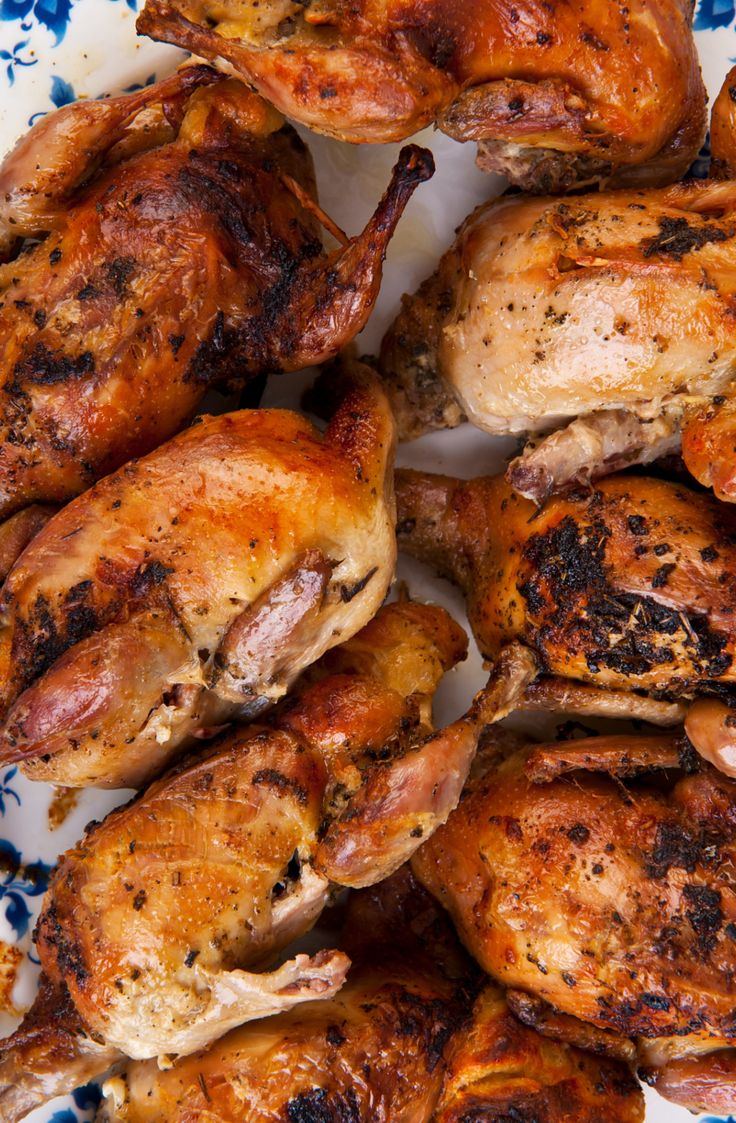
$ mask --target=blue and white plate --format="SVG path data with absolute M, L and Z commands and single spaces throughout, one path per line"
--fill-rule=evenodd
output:
M 132 90 L 160 78 L 175 66 L 181 52 L 135 37 L 136 0 L 0 0 L 0 158 L 38 116 L 78 98 Z M 0 772 L 0 1035 L 11 1031 L 16 1021 L 3 1004 L 4 981 L 20 959 L 10 1000 L 18 1012 L 30 1006 L 37 976 L 30 935 L 48 874 L 58 854 L 76 841 L 89 819 L 100 818 L 127 794 L 83 791 L 70 806 L 48 786 L 27 782 L 13 767 Z M 479 203 L 494 193 L 494 181 L 475 170 L 473 145 L 458 145 L 439 133 L 427 132 L 419 139 L 436 151 L 437 176 L 413 198 L 389 251 L 382 294 L 361 342 L 365 351 L 373 351 L 395 312 L 401 292 L 412 291 L 451 241 L 455 226 Z M 312 136 L 307 139 L 316 160 L 322 205 L 342 227 L 352 232 L 362 227 L 387 181 L 397 150 L 396 145 L 355 147 Z M 514 443 L 465 427 L 423 438 L 399 453 L 402 464 L 464 476 L 498 471 Z M 695 25 L 705 80 L 714 96 L 728 68 L 736 61 L 736 0 L 698 0 Z M 458 715 L 485 679 L 477 653 L 442 685 L 437 714 L 443 720 Z M 100 1092 L 92 1085 L 29 1116 L 29 1123 L 77 1123 L 93 1119 Z M 401 562 L 413 594 L 443 603 L 462 621 L 465 615 L 458 594 L 443 582 L 428 577 L 426 570 Z M 265 405 L 298 406 L 299 379 L 277 378 L 267 387 Z M 648 1093 L 647 1123 L 686 1123 L 694 1117 Z M 700 1123 L 736 1123 L 708 1116 Z

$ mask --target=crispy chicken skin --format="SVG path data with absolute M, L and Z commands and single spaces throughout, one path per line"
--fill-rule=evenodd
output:
M 511 195 L 482 206 L 466 221 L 438 269 L 405 304 L 382 344 L 381 365 L 397 416 L 400 436 L 411 439 L 430 429 L 458 424 L 464 417 L 491 433 L 539 433 L 579 416 L 627 410 L 643 420 L 656 420 L 664 407 L 695 395 L 704 399 L 724 392 L 732 382 L 736 347 L 734 324 L 734 283 L 736 183 L 694 182 L 665 189 L 605 192 L 559 200 Z
M 466 221 L 435 272 L 404 304 L 383 342 L 380 362 L 397 418 L 400 438 L 410 439 L 432 429 L 456 425 L 465 419 L 494 434 L 532 434 L 535 439 L 511 466 L 510 477 L 517 490 L 540 503 L 555 490 L 611 472 L 632 463 L 646 463 L 679 448 L 683 423 L 685 462 L 696 477 L 724 498 L 735 498 L 733 372 L 735 360 L 736 163 L 729 160 L 734 145 L 732 88 L 736 88 L 736 68 L 729 74 L 713 109 L 714 172 L 728 178 L 686 182 L 669 188 L 590 193 L 563 200 L 510 195 L 480 207 Z
M 514 492 L 503 476 L 466 481 L 402 469 L 396 473 L 400 548 L 431 565 L 464 589 L 470 621 L 483 657 L 492 661 L 509 641 L 519 640 L 534 651 L 540 671 L 555 677 L 536 704 L 559 704 L 579 712 L 618 714 L 671 724 L 683 711 L 651 709 L 636 696 L 642 692 L 672 700 L 726 692 L 736 680 L 734 516 L 730 508 L 676 484 L 638 476 L 613 476 L 599 482 L 597 489 L 551 498 L 541 510 Z M 715 696 L 696 699 L 685 718 L 688 734 L 702 755 L 736 776 L 736 741 L 731 708 Z M 599 687 L 599 701 L 593 689 L 579 690 L 579 683 Z
M 303 2 L 286 0 L 215 4 L 208 0 L 149 0 L 137 21 L 140 32 L 184 47 L 205 58 L 229 64 L 284 113 L 318 131 L 354 143 L 397 141 L 434 122 L 454 139 L 479 141 L 479 163 L 483 168 L 508 174 L 515 183 L 537 190 L 560 191 L 582 181 L 621 180 L 671 182 L 685 171 L 697 152 L 704 130 L 705 96 L 690 27 L 693 7 L 688 0 L 633 0 L 624 8 L 604 0 L 565 0 L 551 8 L 538 0 L 481 0 L 471 5 L 453 0 L 376 0 Z
M 300 954 L 269 974 L 253 973 L 314 925 L 335 886 L 368 886 L 390 875 L 406 861 L 458 803 L 483 728 L 508 712 L 513 664 L 501 668 L 462 719 L 434 733 L 424 716 L 442 674 L 466 654 L 466 636 L 441 608 L 394 603 L 384 608 L 344 653 L 347 667 L 356 656 L 362 671 L 333 671 L 328 660 L 312 671 L 309 682 L 262 725 L 236 730 L 193 761 L 184 761 L 133 802 L 91 827 L 80 844 L 63 856 L 49 886 L 36 931 L 37 949 L 48 983 L 70 998 L 74 1015 L 71 1030 L 63 1019 L 48 1032 L 65 1043 L 61 1064 L 53 1074 L 37 1050 L 27 1048 L 28 1024 L 6 1042 L 0 1065 L 0 1105 L 4 1117 L 46 1087 L 73 1087 L 78 1065 L 90 1063 L 88 1039 L 137 1059 L 195 1052 L 240 1023 L 277 1012 L 314 997 L 328 998 L 343 982 L 347 962 L 342 952 L 324 951 L 312 958 Z M 389 645 L 395 651 L 398 676 L 385 656 Z M 80 1055 L 65 1063 L 76 1034 Z M 25 1020 L 33 1028 L 40 1020 L 33 1009 Z M 379 656 L 371 666 L 368 654 L 374 644 Z
M 560 1123 L 573 1117 L 580 1123 L 639 1123 L 642 1117 L 641 1094 L 626 1068 L 545 1039 L 513 1018 L 497 986 L 485 984 L 461 950 L 448 923 L 405 868 L 375 889 L 352 895 L 341 942 L 355 962 L 345 986 L 336 997 L 232 1032 L 209 1050 L 186 1059 L 162 1074 L 151 1061 L 129 1065 L 122 1077 L 108 1080 L 97 1123 L 178 1123 L 205 1116 L 214 1123 L 263 1123 L 267 1120 L 343 1120 L 370 1123 L 453 1123 L 478 1118 L 494 1123 L 507 1119 Z
M 3 590 L 0 667 L 4 719 L 0 731 L 0 757 L 18 762 L 30 777 L 71 786 L 140 786 L 196 736 L 206 736 L 235 716 L 251 716 L 281 696 L 303 668 L 370 620 L 386 594 L 394 569 L 393 424 L 386 400 L 369 371 L 357 364 L 345 367 L 344 399 L 323 436 L 305 418 L 284 410 L 243 411 L 205 419 L 142 460 L 131 462 L 62 509 L 32 541 L 8 576 Z
M 328 253 L 323 247 L 311 157 L 295 133 L 264 101 L 240 83 L 200 66 L 186 69 L 143 92 L 116 99 L 76 103 L 41 121 L 0 166 L 0 236 L 49 234 L 0 270 L 0 518 L 34 502 L 63 502 L 131 458 L 151 451 L 190 421 L 209 385 L 237 386 L 261 372 L 292 370 L 333 357 L 365 323 L 378 291 L 383 253 L 413 187 L 431 174 L 431 157 L 418 149 L 403 150 L 390 187 L 363 234 Z
M 412 867 L 422 883 L 447 907 L 466 946 L 493 977 L 511 989 L 512 1008 L 548 1033 L 619 1052 L 629 1038 L 638 1038 L 638 1056 L 665 1095 L 669 1060 L 684 1057 L 713 1089 L 720 1064 L 720 1108 L 734 1110 L 736 1089 L 723 1064 L 724 1046 L 736 1043 L 733 1001 L 733 934 L 736 929 L 736 895 L 731 874 L 736 843 L 736 784 L 706 764 L 690 776 L 678 768 L 668 739 L 623 736 L 496 752 L 486 750 L 485 771 L 471 781 L 456 812 L 413 858 Z M 674 769 L 635 783 L 625 781 L 644 740 L 649 741 L 648 769 Z

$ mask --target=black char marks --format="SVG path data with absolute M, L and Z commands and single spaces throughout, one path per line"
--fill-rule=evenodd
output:
M 595 497 L 588 508 L 588 519 L 566 516 L 557 525 L 531 536 L 524 550 L 526 568 L 517 590 L 525 599 L 530 616 L 528 640 L 534 644 L 543 659 L 547 645 L 583 652 L 590 672 L 597 675 L 603 667 L 621 675 L 642 675 L 658 667 L 672 667 L 673 691 L 683 687 L 692 676 L 703 682 L 720 678 L 733 662 L 726 650 L 728 635 L 712 630 L 706 616 L 686 613 L 669 607 L 651 597 L 621 592 L 609 582 L 605 559 L 606 545 L 612 531 L 594 511 Z M 628 529 L 635 537 L 647 534 L 646 520 L 633 515 L 628 521 Z M 652 583 L 654 589 L 664 585 L 675 567 L 669 563 Z M 681 671 L 683 655 L 691 665 L 682 679 Z
M 642 253 L 646 259 L 657 255 L 670 257 L 680 262 L 686 254 L 702 248 L 705 244 L 725 242 L 733 235 L 733 231 L 726 231 L 710 224 L 690 225 L 687 219 L 682 217 L 662 216 L 659 220 L 659 234 L 644 241 Z
M 75 356 L 68 355 L 61 351 L 52 351 L 41 342 L 37 342 L 29 356 L 16 363 L 10 383 L 6 384 L 6 389 L 12 393 L 21 389 L 24 383 L 33 383 L 43 385 L 51 385 L 72 379 L 78 379 L 94 373 L 95 369 L 94 357 L 89 350 Z
M 286 1117 L 290 1123 L 361 1123 L 362 1116 L 354 1089 L 349 1089 L 344 1093 L 329 1093 L 325 1088 L 314 1088 L 308 1092 L 302 1093 L 291 1099 L 286 1105 Z

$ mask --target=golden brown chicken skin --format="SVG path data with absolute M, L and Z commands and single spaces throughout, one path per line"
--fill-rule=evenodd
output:
M 594 3 L 569 0 L 551 7 L 535 0 L 482 0 L 471 5 L 453 0 L 363 0 L 349 5 L 337 0 L 309 4 L 280 0 L 215 5 L 207 0 L 149 0 L 137 22 L 141 33 L 183 46 L 201 57 L 226 62 L 286 114 L 318 131 L 355 143 L 398 141 L 433 122 L 455 139 L 480 141 L 479 162 L 483 168 L 508 174 L 514 182 L 539 190 L 562 191 L 577 182 L 612 178 L 671 182 L 685 171 L 698 149 L 703 134 L 705 97 L 691 32 L 691 5 L 683 0 L 635 0 L 624 7 L 601 0 Z
M 634 475 L 607 477 L 594 489 L 551 498 L 541 509 L 517 494 L 502 476 L 465 481 L 403 469 L 396 473 L 400 547 L 457 583 L 466 595 L 471 625 L 483 656 L 492 661 L 508 642 L 519 640 L 534 651 L 540 672 L 552 678 L 539 686 L 529 708 L 564 708 L 581 713 L 632 716 L 667 725 L 683 719 L 683 709 L 661 708 L 661 700 L 691 699 L 701 694 L 725 696 L 696 699 L 685 718 L 689 736 L 704 757 L 736 776 L 736 744 L 731 710 L 725 701 L 736 677 L 734 520 L 730 508 L 673 483 Z
M 282 696 L 301 670 L 332 646 L 359 630 L 376 613 L 393 575 L 395 552 L 392 478 L 393 426 L 386 400 L 366 369 L 356 365 L 344 370 L 344 399 L 323 435 L 303 417 L 285 410 L 244 411 L 205 419 L 142 460 L 131 462 L 61 510 L 32 541 L 8 576 L 3 591 L 0 669 L 3 716 L 0 756 L 18 761 L 29 776 L 71 786 L 140 786 L 180 750 L 236 716 L 251 716 Z
M 383 342 L 380 361 L 402 438 L 410 439 L 432 429 L 456 425 L 465 419 L 494 434 L 532 434 L 523 455 L 511 463 L 509 478 L 519 492 L 540 502 L 557 490 L 677 451 L 683 438 L 685 460 L 692 473 L 724 499 L 735 497 L 733 371 L 736 354 L 734 263 L 735 258 L 736 164 L 729 156 L 736 142 L 730 90 L 736 87 L 736 68 L 728 75 L 712 113 L 713 177 L 661 189 L 592 192 L 563 200 L 510 195 L 480 207 L 466 221 L 435 272 L 404 304 Z
M 483 728 L 509 711 L 510 667 L 501 670 L 461 720 L 432 733 L 430 699 L 444 672 L 465 655 L 466 636 L 442 608 L 397 603 L 384 608 L 343 653 L 345 670 L 334 670 L 329 661 L 312 670 L 310 682 L 265 724 L 234 732 L 193 761 L 185 761 L 136 800 L 90 828 L 81 844 L 63 856 L 48 890 L 36 931 L 37 950 L 48 982 L 70 1006 L 70 1015 L 41 1030 L 51 1047 L 51 1061 L 36 1046 L 40 1012 L 33 1008 L 16 1035 L 6 1042 L 0 1066 L 0 1104 L 5 1118 L 71 1086 L 102 1055 L 101 1071 L 122 1054 L 140 1058 L 193 1053 L 242 1022 L 276 1013 L 313 997 L 328 998 L 342 983 L 348 962 L 340 951 L 324 951 L 311 958 L 300 954 L 269 973 L 255 973 L 314 925 L 335 886 L 368 886 L 392 874 L 446 818 L 458 802 Z M 371 667 L 367 656 L 374 644 L 379 656 Z M 384 656 L 392 646 L 398 672 Z M 356 656 L 364 670 L 347 670 Z M 44 989 L 38 1002 L 47 1009 Z
M 481 980 L 433 902 L 404 869 L 376 889 L 352 895 L 341 941 L 355 963 L 344 987 L 333 999 L 305 1005 L 290 1013 L 234 1031 L 205 1053 L 196 1054 L 161 1074 L 151 1062 L 129 1065 L 123 1076 L 107 1081 L 100 1122 L 179 1123 L 204 1115 L 214 1123 L 260 1123 L 267 1120 L 344 1120 L 360 1123 L 448 1123 L 474 1119 L 497 1123 L 509 1118 L 557 1123 L 572 1116 L 581 1123 L 637 1123 L 642 1117 L 641 1093 L 625 1067 L 586 1056 L 576 1049 L 549 1042 L 510 1015 L 500 989 Z
M 489 973 L 512 990 L 512 1008 L 547 1032 L 625 1053 L 626 1038 L 639 1038 L 638 1058 L 657 1073 L 663 1090 L 670 1058 L 686 1058 L 713 1087 L 720 1085 L 720 1106 L 733 1110 L 736 1100 L 733 1081 L 717 1077 L 724 1047 L 736 1043 L 733 996 L 736 895 L 731 874 L 735 840 L 736 785 L 706 764 L 690 776 L 681 769 L 694 764 L 681 737 L 679 764 L 672 738 L 621 736 L 487 754 L 485 772 L 471 782 L 457 811 L 412 860 L 417 877 L 449 910 L 465 945 Z M 658 767 L 671 770 L 633 782 L 626 778 Z
M 296 369 L 334 356 L 364 324 L 377 294 L 384 251 L 403 207 L 417 184 L 431 173 L 428 154 L 406 149 L 388 191 L 363 234 L 328 253 L 323 247 L 311 158 L 300 139 L 275 111 L 236 79 L 224 81 L 206 67 L 189 68 L 142 93 L 108 101 L 74 104 L 41 122 L 0 167 L 0 226 L 29 237 L 51 231 L 0 271 L 0 518 L 33 502 L 63 502 L 134 456 L 146 454 L 189 422 L 210 385 L 238 387 L 258 373 Z

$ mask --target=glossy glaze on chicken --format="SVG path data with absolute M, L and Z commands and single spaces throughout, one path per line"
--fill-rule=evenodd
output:
M 393 424 L 386 400 L 369 372 L 356 365 L 345 370 L 342 402 L 324 435 L 302 416 L 283 410 L 238 412 L 205 419 L 147 457 L 127 465 L 61 510 L 34 539 L 7 577 L 2 596 L 0 687 L 3 713 L 0 756 L 18 761 L 29 776 L 70 786 L 140 786 L 194 738 L 211 735 L 223 722 L 253 715 L 279 698 L 306 665 L 362 627 L 380 606 L 393 574 L 395 551 L 392 477 Z
M 400 437 L 412 438 L 428 430 L 456 425 L 465 418 L 493 434 L 533 434 L 533 442 L 511 468 L 510 477 L 517 490 L 540 503 L 555 490 L 678 450 L 684 424 L 684 455 L 691 472 L 725 499 L 736 494 L 733 472 L 733 375 L 736 352 L 734 264 L 736 260 L 736 164 L 732 163 L 732 88 L 736 88 L 736 68 L 728 76 L 713 111 L 714 169 L 722 179 L 695 180 L 662 189 L 589 193 L 563 200 L 509 195 L 480 207 L 468 218 L 435 272 L 404 305 L 382 344 L 381 366 L 397 417 Z
M 35 938 L 45 977 L 37 1004 L 6 1044 L 0 1066 L 0 1105 L 4 1118 L 19 1119 L 29 1108 L 126 1056 L 141 1058 L 193 1053 L 242 1022 L 284 1010 L 313 997 L 330 997 L 342 984 L 348 963 L 342 952 L 324 951 L 311 958 L 299 954 L 270 973 L 254 973 L 315 924 L 334 886 L 366 886 L 387 877 L 405 862 L 456 806 L 484 726 L 506 714 L 529 677 L 509 659 L 463 718 L 432 734 L 431 697 L 444 672 L 465 655 L 466 636 L 443 609 L 410 604 L 386 606 L 360 634 L 311 670 L 311 681 L 264 724 L 238 730 L 156 782 L 144 795 L 91 828 L 80 844 L 61 859 L 46 896 Z M 60 1015 L 48 1026 L 49 988 L 56 992 Z
M 61 502 L 89 487 L 96 479 L 170 438 L 191 419 L 209 386 L 236 388 L 258 373 L 296 369 L 333 356 L 362 328 L 378 293 L 383 252 L 414 186 L 431 174 L 430 154 L 406 149 L 388 191 L 363 234 L 328 253 L 324 248 L 311 159 L 302 141 L 274 110 L 239 82 L 200 66 L 183 70 L 155 86 L 121 98 L 72 104 L 40 121 L 0 165 L 0 247 L 11 253 L 23 236 L 22 252 L 0 269 L 0 518 L 35 502 Z
M 404 869 L 374 890 L 352 895 L 341 943 L 355 964 L 344 987 L 335 997 L 235 1031 L 204 1053 L 195 1054 L 162 1075 L 153 1062 L 134 1064 L 106 1083 L 99 1123 L 179 1123 L 202 1116 L 215 1123 L 260 1123 L 266 1119 L 370 1121 L 376 1123 L 459 1123 L 463 1120 L 543 1119 L 547 1123 L 560 1123 L 573 1117 L 580 1123 L 637 1123 L 643 1117 L 641 1096 L 626 1067 L 548 1040 L 523 1025 L 509 1012 L 500 989 L 483 979 L 459 947 L 454 933 L 431 900 Z
M 684 738 L 620 736 L 513 750 L 488 745 L 480 774 L 470 782 L 457 811 L 412 860 L 416 875 L 449 910 L 464 943 L 486 971 L 511 990 L 510 1004 L 526 1021 L 555 1036 L 631 1058 L 634 1038 L 639 1062 L 664 1094 L 696 1110 L 736 1108 L 736 1084 L 733 1079 L 736 1033 L 733 999 L 736 896 L 733 869 L 736 840 L 736 784 L 693 756 Z
M 140 32 L 184 47 L 205 58 L 225 61 L 287 115 L 319 131 L 354 143 L 397 141 L 434 122 L 456 140 L 478 140 L 480 166 L 507 174 L 513 182 L 542 191 L 562 191 L 576 183 L 611 179 L 669 183 L 685 172 L 697 152 L 703 132 L 705 97 L 691 31 L 692 8 L 688 0 L 631 0 L 626 4 L 569 0 L 550 6 L 535 0 L 480 0 L 472 5 L 455 0 L 362 0 L 348 5 L 338 0 L 267 0 L 214 4 L 209 0 L 149 0 L 137 21 Z

